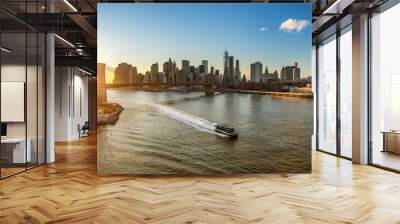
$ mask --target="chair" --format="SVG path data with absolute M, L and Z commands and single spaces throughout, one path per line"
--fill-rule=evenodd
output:
M 79 133 L 79 138 L 83 137 L 87 137 L 89 135 L 90 125 L 89 121 L 85 121 L 85 122 L 80 128 L 80 125 L 78 125 Z

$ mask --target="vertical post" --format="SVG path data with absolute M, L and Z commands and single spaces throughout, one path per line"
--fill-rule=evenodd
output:
M 1 74 L 2 66 L 2 55 L 0 51 L 0 125 L 2 125 L 1 118 L 1 109 L 2 111 L 1 102 L 1 88 L 2 72 Z M 2 144 L 0 144 L 0 181 L 2 178 L 2 164 L 1 160 L 2 156 L 1 157 L 2 151 Z M 2 47 L 2 23 L 0 23 L 0 47 Z
M 339 28 L 340 27 L 337 27 L 336 36 L 336 152 L 337 156 L 341 156 L 341 107 L 340 109 L 341 99 L 340 95 L 341 91 L 340 87 L 341 81 L 341 73 L 340 44 L 340 40 L 341 32 Z
M 53 33 L 47 33 L 46 36 L 46 163 L 51 163 L 55 161 L 55 146 L 54 142 L 55 130 L 55 41 Z M 46 12 L 54 12 L 54 7 L 51 1 L 46 1 Z
M 25 169 L 26 171 L 28 167 L 27 165 L 28 157 L 27 153 L 28 147 L 27 137 L 28 128 L 27 109 L 27 95 L 28 71 L 28 26 L 25 22 L 25 75 L 24 94 L 24 114 L 25 134 Z M 27 12 L 28 14 L 27 2 L 25 5 L 25 21 L 27 21 Z
M 372 84 L 371 80 L 372 66 L 371 62 L 372 48 L 372 43 L 371 41 L 372 37 L 371 28 L 371 24 L 372 12 L 368 12 L 367 27 L 368 31 L 367 32 L 367 38 L 368 44 L 367 42 L 368 50 L 367 52 L 368 74 L 367 80 L 368 84 L 368 90 L 367 88 L 368 96 L 368 123 L 367 127 L 368 137 L 368 144 L 367 161 L 368 165 L 373 163 L 372 134 L 372 95 L 372 90 L 371 86 Z
M 352 82 L 352 96 L 353 94 L 352 104 L 352 159 L 354 163 L 363 164 L 368 164 L 368 73 L 369 69 L 368 54 L 369 49 L 368 46 L 368 14 L 363 14 L 360 16 L 353 19 L 352 30 L 353 28 L 352 41 Z
M 319 61 L 319 47 L 318 43 L 315 47 L 315 57 L 314 61 L 315 65 L 314 75 L 315 77 L 313 79 L 314 83 L 312 87 L 313 87 L 314 95 L 314 108 L 315 106 L 314 113 L 314 126 L 315 130 L 314 137 L 314 144 L 315 150 L 319 149 L 319 108 L 318 99 L 319 99 L 318 95 L 319 85 L 319 78 L 318 74 L 319 64 L 318 59 Z

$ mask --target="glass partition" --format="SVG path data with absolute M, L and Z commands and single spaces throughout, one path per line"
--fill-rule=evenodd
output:
M 324 151 L 331 153 L 336 153 L 336 83 L 336 36 L 332 36 L 319 45 L 318 52 L 318 115 L 318 149 Z
M 45 163 L 45 59 L 45 35 L 32 27 L 5 14 L 0 12 L 0 45 L 1 49 L 0 66 L 1 96 L 0 100 L 1 122 L 0 165 L 0 178 L 4 178 L 36 166 Z M 0 6 L 15 9 L 20 13 L 28 12 L 31 13 L 42 12 L 44 2 L 40 1 L 28 2 L 30 3 L 20 1 L 18 4 L 1 2 Z
M 26 162 L 30 162 L 31 151 L 27 150 L 27 145 L 26 136 L 27 132 L 25 107 L 26 91 L 26 79 L 27 71 L 26 62 L 27 58 L 26 45 L 26 32 L 4 33 L 1 34 L 1 45 L 2 49 L 1 64 L 1 112 L 1 124 L 2 128 L 1 147 L 1 172 L 2 178 L 26 170 Z
M 370 116 L 371 124 L 370 136 L 372 141 L 371 155 L 371 162 L 376 165 L 399 171 L 400 169 L 400 75 L 399 59 L 400 45 L 400 34 L 396 28 L 400 19 L 400 3 L 382 13 L 374 15 L 371 20 L 372 60 L 371 64 L 372 68 L 371 77 L 371 112 Z
M 351 25 L 341 31 L 340 42 L 340 102 L 340 151 L 341 155 L 348 158 L 352 158 L 352 31 Z

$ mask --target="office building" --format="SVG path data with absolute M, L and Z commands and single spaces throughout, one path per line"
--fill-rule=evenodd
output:
M 207 75 L 208 73 L 208 60 L 202 60 L 202 63 L 200 63 L 204 66 L 205 72 Z
M 196 72 L 195 71 L 195 66 L 189 66 L 189 71 L 192 73 Z
M 140 83 L 141 82 L 141 78 L 139 74 L 137 73 L 137 69 L 136 67 L 132 67 L 130 72 L 129 81 L 130 84 Z
M 229 70 L 228 79 L 228 85 L 231 86 L 233 85 L 234 79 L 234 56 L 229 56 L 228 59 L 228 72 Z
M 300 73 L 301 75 L 300 71 L 300 67 L 299 69 L 298 64 L 296 61 L 293 67 L 293 71 L 294 69 L 293 74 L 293 80 L 300 80 Z
M 225 46 L 225 50 L 223 54 L 223 79 L 222 81 L 224 85 L 228 85 L 229 75 L 229 54 Z
M 131 64 L 123 63 L 121 63 L 116 67 L 115 72 L 114 84 L 129 84 L 132 79 L 132 69 L 133 69 Z
M 236 64 L 234 76 L 234 84 L 237 85 L 238 85 L 241 79 L 241 73 L 239 64 L 239 60 L 236 60 Z
M 257 62 L 250 64 L 250 78 L 253 83 L 255 83 L 262 82 L 262 67 L 263 67 L 262 63 L 258 62 Z
M 272 73 L 265 74 L 267 75 L 265 77 L 267 78 L 265 79 L 268 83 L 268 81 L 277 81 L 279 78 L 278 72 L 276 70 Z
M 190 62 L 187 60 L 182 60 L 182 66 L 181 73 L 182 81 L 185 82 L 186 82 L 188 78 L 188 74 L 190 73 Z
M 300 80 L 300 69 L 297 62 L 295 62 L 293 66 L 283 66 L 281 72 L 281 77 L 280 77 L 282 81 L 293 81 Z
M 202 74 L 206 73 L 206 69 L 205 65 L 199 65 L 198 70 L 199 68 L 199 73 Z
M 139 74 L 138 76 L 137 69 L 137 68 L 132 66 L 131 64 L 123 63 L 122 63 L 118 65 L 114 72 L 115 76 L 114 77 L 113 83 L 116 84 L 132 84 L 139 83 L 141 82 L 141 78 Z
M 159 72 L 158 63 L 155 63 L 151 65 L 150 76 L 150 82 L 155 83 L 159 82 Z
M 165 78 L 166 82 L 171 83 L 175 83 L 176 69 L 176 64 L 174 60 L 173 63 L 170 57 L 169 60 L 163 64 L 163 73 L 165 74 Z
M 235 73 L 234 64 L 234 56 L 229 56 L 229 54 L 225 48 L 225 50 L 223 60 L 224 65 L 223 78 L 223 84 L 227 86 L 233 86 Z
M 165 83 L 169 82 L 168 78 L 169 78 L 165 72 L 158 72 L 157 75 L 157 83 Z

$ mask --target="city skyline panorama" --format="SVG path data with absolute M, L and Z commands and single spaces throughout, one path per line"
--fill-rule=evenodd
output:
M 223 73 L 223 53 L 226 47 L 230 55 L 239 60 L 241 73 L 250 79 L 250 63 L 259 62 L 268 67 L 269 72 L 279 71 L 284 66 L 292 65 L 297 61 L 302 70 L 301 77 L 311 76 L 311 45 L 310 8 L 308 4 L 283 5 L 257 4 L 203 4 L 199 5 L 187 4 L 164 4 L 160 5 L 148 4 L 99 4 L 99 12 L 98 61 L 114 68 L 120 63 L 126 62 L 137 68 L 138 73 L 145 74 L 155 62 L 161 65 L 171 58 L 181 69 L 183 60 L 189 60 L 190 64 L 197 67 L 204 60 L 208 60 L 208 67 L 213 67 Z
M 163 63 L 167 62 L 170 60 L 176 63 L 178 69 L 182 69 L 182 61 L 188 61 L 190 62 L 190 66 L 194 66 L 196 68 L 201 65 L 204 60 L 208 61 L 207 59 L 203 59 L 198 63 L 192 63 L 190 60 L 186 59 L 179 60 L 179 61 L 172 58 L 168 58 L 167 60 L 161 62 L 157 61 L 153 63 L 148 65 L 148 69 L 147 70 L 142 72 L 138 70 L 137 71 L 138 75 L 139 74 L 145 75 L 146 73 L 151 71 L 151 65 L 157 63 L 159 66 L 159 72 L 163 72 Z M 97 62 L 105 64 L 108 68 L 113 70 L 117 69 L 118 65 L 126 63 L 137 69 L 137 66 L 134 64 L 126 61 L 122 61 L 118 63 L 117 63 L 115 67 L 108 64 L 104 62 Z M 217 67 L 213 65 L 208 65 L 208 70 L 210 70 L 212 66 L 213 67 L 215 72 L 215 70 L 219 70 L 219 74 L 223 76 L 224 70 L 223 65 Z M 267 64 L 263 64 L 263 62 L 261 61 L 256 61 L 252 63 L 255 63 L 259 62 L 262 64 L 263 68 L 263 73 L 265 70 L 265 66 L 268 66 L 268 69 L 269 73 L 274 73 L 275 71 L 279 73 L 280 73 L 281 69 L 279 69 L 271 70 Z M 280 68 L 288 66 L 293 66 L 295 62 L 291 63 L 293 64 L 283 65 Z M 306 78 L 310 76 L 311 76 L 311 74 L 309 75 L 302 75 L 302 78 Z M 240 74 L 243 75 L 250 76 L 250 72 L 248 75 L 244 73 Z M 250 68 L 252 64 L 249 65 L 249 69 Z M 301 67 L 300 64 L 299 67 Z M 236 58 L 235 61 L 237 60 Z

